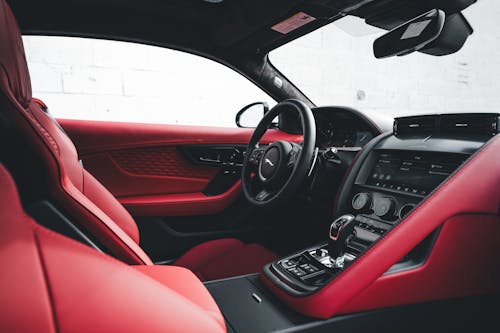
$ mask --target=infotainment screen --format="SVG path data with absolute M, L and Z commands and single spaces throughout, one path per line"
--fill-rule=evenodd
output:
M 426 195 L 436 187 L 461 165 L 467 157 L 463 155 L 451 154 L 426 153 L 399 151 L 380 151 L 375 153 L 375 162 L 367 179 L 366 184 L 374 186 L 381 187 L 422 195 Z

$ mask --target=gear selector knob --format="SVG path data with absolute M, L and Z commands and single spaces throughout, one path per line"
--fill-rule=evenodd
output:
M 352 234 L 355 224 L 353 215 L 343 215 L 332 222 L 330 227 L 328 247 L 329 255 L 333 260 L 343 255 L 345 251 L 347 238 Z

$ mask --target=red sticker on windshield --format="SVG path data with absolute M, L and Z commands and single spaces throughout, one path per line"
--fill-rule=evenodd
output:
M 304 25 L 316 20 L 316 18 L 309 15 L 303 12 L 299 12 L 285 20 L 271 27 L 271 29 L 281 33 L 286 34 Z

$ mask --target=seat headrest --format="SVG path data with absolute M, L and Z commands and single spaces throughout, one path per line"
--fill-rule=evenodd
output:
M 10 8 L 5 0 L 0 0 L 0 89 L 8 98 L 16 100 L 19 104 L 25 108 L 30 104 L 32 95 L 31 88 L 31 83 L 27 64 L 21 34 L 17 22 Z

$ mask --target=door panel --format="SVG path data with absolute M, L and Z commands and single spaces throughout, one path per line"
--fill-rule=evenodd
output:
M 57 119 L 60 125 L 64 128 L 75 144 L 81 156 L 99 152 L 141 147 L 168 146 L 206 144 L 218 144 L 247 145 L 254 129 L 242 128 L 234 128 L 151 124 L 75 120 Z M 302 139 L 301 135 L 289 134 L 276 129 L 269 129 L 261 140 L 262 144 L 280 140 L 298 142 Z
M 228 207 L 237 200 L 241 192 L 239 176 L 242 154 L 236 162 L 227 157 L 220 158 L 228 148 L 241 153 L 254 130 L 250 129 L 165 125 L 71 120 L 58 120 L 75 144 L 85 168 L 101 181 L 134 216 L 163 216 L 208 215 L 219 213 Z M 279 140 L 299 142 L 302 136 L 289 134 L 273 129 L 267 132 L 261 142 L 267 143 Z M 223 191 L 214 192 L 212 188 L 222 188 Z M 218 186 L 217 182 L 224 182 L 224 187 Z
M 85 168 L 107 187 L 134 217 L 139 226 L 141 237 L 141 246 L 156 262 L 165 262 L 176 258 L 195 245 L 208 240 L 226 237 L 234 237 L 251 242 L 262 242 L 263 238 L 270 237 L 269 223 L 265 223 L 263 216 L 241 199 L 241 184 L 240 179 L 242 154 L 253 132 L 252 129 L 159 125 L 72 120 L 58 120 L 75 144 Z M 269 130 L 261 142 L 266 143 L 279 140 L 299 142 L 303 137 L 276 130 Z
M 85 168 L 105 184 L 108 189 L 118 198 L 131 196 L 163 194 L 201 192 L 215 176 L 220 169 L 216 167 L 193 165 L 180 155 L 175 146 L 163 146 L 149 148 L 129 149 L 101 152 L 93 154 L 81 155 Z

